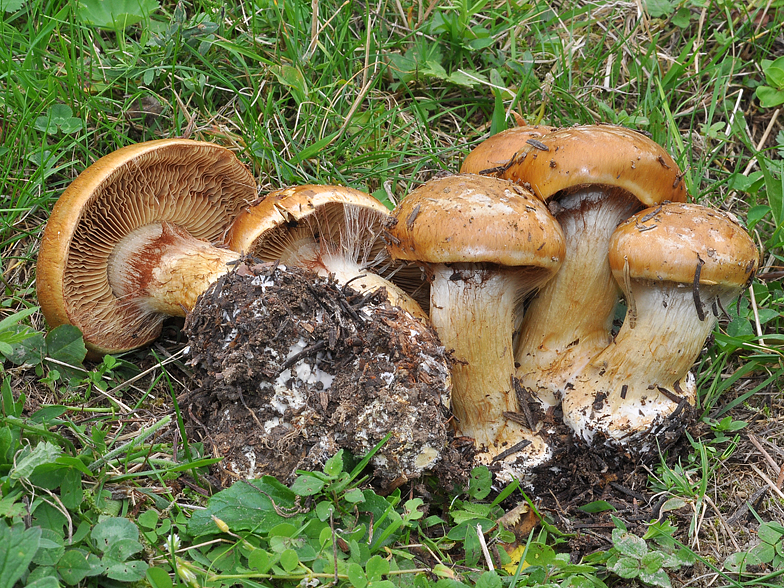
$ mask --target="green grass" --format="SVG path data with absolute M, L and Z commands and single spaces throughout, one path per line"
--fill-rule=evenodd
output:
M 88 23 L 97 9 L 58 0 L 3 1 L 0 23 L 0 272 L 0 352 L 23 345 L 25 363 L 1 363 L 3 427 L 0 431 L 0 546 L 13 545 L 21 555 L 16 567 L 0 557 L 0 586 L 10 586 L 28 568 L 39 586 L 125 584 L 145 577 L 156 586 L 244 583 L 248 586 L 325 583 L 422 586 L 515 585 L 603 586 L 626 576 L 648 585 L 666 585 L 659 571 L 671 570 L 672 584 L 752 586 L 782 585 L 782 547 L 784 500 L 758 474 L 766 474 L 773 484 L 784 461 L 782 230 L 784 223 L 784 118 L 776 106 L 761 106 L 757 87 L 784 88 L 767 62 L 784 56 L 783 1 L 649 0 L 642 16 L 635 3 L 456 0 L 453 4 L 387 0 L 377 3 L 283 0 L 223 4 L 204 0 L 165 4 L 126 29 L 116 23 L 104 31 Z M 400 491 L 379 498 L 347 462 L 303 479 L 293 492 L 270 481 L 264 490 L 298 512 L 249 525 L 204 496 L 210 450 L 186 437 L 177 400 L 190 386 L 174 330 L 151 348 L 83 367 L 79 334 L 68 330 L 44 340 L 45 323 L 36 309 L 35 264 L 40 235 L 54 201 L 80 172 L 99 157 L 125 145 L 156 138 L 183 135 L 229 146 L 248 165 L 262 190 L 303 183 L 340 183 L 368 191 L 391 205 L 439 171 L 455 172 L 473 144 L 514 123 L 513 112 L 530 122 L 557 126 L 607 121 L 645 130 L 675 156 L 693 201 L 729 210 L 745 221 L 763 253 L 761 276 L 730 312 L 696 366 L 705 430 L 681 462 L 651 466 L 649 491 L 664 499 L 665 522 L 650 526 L 644 540 L 630 539 L 619 513 L 610 542 L 579 562 L 571 562 L 564 521 L 544 512 L 544 525 L 522 539 L 529 568 L 490 574 L 481 545 L 467 529 L 478 521 L 493 523 L 503 512 L 479 472 L 473 486 L 448 496 L 430 487 L 427 509 Z M 193 512 L 225 518 L 228 530 L 188 524 Z M 340 577 L 333 575 L 337 528 L 345 532 Z M 489 553 L 500 563 L 493 541 L 510 539 L 508 531 L 492 527 Z M 366 545 L 361 536 L 373 523 L 388 536 Z M 732 518 L 754 496 L 750 518 Z M 106 536 L 126 542 L 115 548 L 102 542 Z M 139 11 L 140 2 L 127 2 L 129 12 Z M 751 433 L 768 456 L 749 440 Z

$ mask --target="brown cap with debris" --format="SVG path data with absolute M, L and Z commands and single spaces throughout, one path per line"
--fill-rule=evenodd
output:
M 564 253 L 563 237 L 560 228 L 549 213 L 530 192 L 512 183 L 494 178 L 467 174 L 462 174 L 432 180 L 410 193 L 393 212 L 397 222 L 388 231 L 388 248 L 393 258 L 430 263 L 493 263 L 505 266 L 533 266 L 556 270 L 561 264 Z
M 628 265 L 629 276 L 634 278 L 683 283 L 694 283 L 696 277 L 700 284 L 742 286 L 748 283 L 756 271 L 758 262 L 758 251 L 750 236 L 730 215 L 695 204 L 673 203 L 641 211 L 620 225 L 611 237 L 609 259 L 614 274 L 619 283 L 623 283 L 624 266 Z
M 460 172 L 477 174 L 484 173 L 493 174 L 503 171 L 506 166 L 510 164 L 518 153 L 525 152 L 531 147 L 531 143 L 543 136 L 556 130 L 558 128 L 542 125 L 529 126 L 525 125 L 505 130 L 490 137 L 476 146 L 469 154 L 463 162 Z
M 513 164 L 500 176 L 530 187 L 536 195 L 545 200 L 566 189 L 593 184 L 619 187 L 631 193 L 647 207 L 665 201 L 682 202 L 686 201 L 686 190 L 678 166 L 663 148 L 642 134 L 619 126 L 601 125 L 588 125 L 561 129 L 545 135 L 529 144 L 527 152 L 518 156 Z
M 108 280 L 108 267 L 118 242 L 140 227 L 158 226 L 157 233 L 170 234 L 166 227 L 175 227 L 174 232 L 185 232 L 201 241 L 219 241 L 231 221 L 247 203 L 255 198 L 256 188 L 254 178 L 229 150 L 214 144 L 182 139 L 164 139 L 125 147 L 101 158 L 79 175 L 64 192 L 54 207 L 43 235 L 37 266 L 37 287 L 39 302 L 49 325 L 73 324 L 81 329 L 89 349 L 95 354 L 116 352 L 141 346 L 157 337 L 160 331 L 161 318 L 148 310 L 119 300 Z

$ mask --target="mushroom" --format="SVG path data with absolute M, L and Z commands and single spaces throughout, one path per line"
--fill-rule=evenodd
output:
M 450 376 L 448 359 L 434 329 L 399 307 L 392 307 L 382 292 L 359 294 L 350 285 L 338 285 L 332 277 L 321 277 L 306 269 L 275 263 L 253 263 L 249 258 L 210 287 L 187 318 L 185 328 L 191 345 L 191 364 L 200 383 L 199 397 L 190 399 L 199 429 L 206 429 L 217 454 L 225 458 L 220 471 L 232 477 L 257 477 L 268 473 L 286 480 L 298 469 L 315 469 L 341 447 L 363 456 L 388 437 L 371 461 L 376 470 L 376 482 L 392 487 L 450 461 L 448 414 Z
M 498 133 L 485 140 L 475 147 L 462 163 L 460 173 L 466 173 L 498 175 L 514 162 L 518 154 L 525 152 L 533 145 L 538 143 L 540 137 L 555 131 L 556 127 L 541 125 L 528 126 L 522 125 Z
M 125 147 L 99 159 L 76 178 L 56 202 L 44 232 L 37 264 L 37 288 L 39 302 L 50 327 L 69 323 L 80 328 L 92 356 L 129 350 L 150 342 L 159 335 L 163 319 L 171 315 L 183 316 L 212 281 L 228 269 L 227 265 L 238 258 L 238 254 L 209 244 L 220 240 L 230 222 L 256 195 L 254 178 L 229 150 L 213 144 L 182 139 L 164 139 Z
M 426 303 L 427 288 L 423 287 L 418 268 L 406 268 L 394 263 L 386 252 L 384 241 L 381 237 L 383 223 L 389 219 L 389 211 L 377 199 L 366 193 L 348 187 L 305 185 L 272 192 L 259 203 L 243 211 L 234 222 L 227 236 L 227 244 L 233 250 L 251 254 L 263 261 L 278 261 L 289 266 L 305 267 L 322 276 L 334 275 L 337 281 L 364 292 L 372 292 L 384 286 L 393 306 L 400 306 L 418 318 L 429 320 L 420 305 L 398 286 L 382 276 L 392 276 L 416 295 L 416 289 L 420 290 L 419 300 Z
M 654 433 L 663 429 L 677 430 L 696 401 L 696 385 L 689 369 L 699 355 L 721 309 L 730 303 L 752 279 L 758 265 L 758 252 L 751 238 L 729 215 L 694 204 L 672 203 L 641 211 L 619 226 L 612 236 L 609 247 L 609 261 L 614 277 L 623 290 L 627 303 L 626 318 L 613 342 L 569 380 L 563 402 L 564 421 L 584 440 L 597 444 L 603 441 L 626 448 L 631 454 L 643 455 L 656 449 Z
M 394 222 L 387 231 L 388 248 L 393 258 L 414 261 L 424 265 L 432 280 L 430 292 L 431 320 L 446 348 L 454 353 L 452 404 L 457 434 L 473 437 L 483 462 L 496 461 L 507 474 L 524 475 L 533 467 L 546 461 L 552 454 L 547 444 L 534 430 L 535 423 L 522 424 L 527 407 L 519 407 L 513 378 L 515 371 L 512 343 L 513 332 L 526 295 L 546 282 L 560 266 L 564 253 L 561 230 L 543 204 L 527 191 L 507 181 L 476 175 L 458 175 L 431 180 L 410 193 L 393 212 Z
M 620 127 L 602 125 L 575 127 L 556 131 L 542 136 L 515 160 L 501 175 L 530 189 L 547 203 L 563 229 L 566 246 L 565 260 L 559 273 L 541 289 L 528 308 L 516 346 L 515 358 L 520 365 L 517 373 L 523 387 L 530 389 L 545 407 L 558 404 L 566 380 L 611 342 L 610 331 L 619 292 L 613 280 L 607 258 L 607 249 L 610 236 L 620 222 L 642 208 L 666 201 L 685 201 L 686 193 L 678 167 L 665 150 L 642 134 Z

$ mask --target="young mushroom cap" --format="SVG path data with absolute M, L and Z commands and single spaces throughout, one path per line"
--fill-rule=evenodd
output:
M 671 203 L 641 211 L 622 224 L 612 235 L 609 257 L 613 275 L 623 290 L 627 303 L 626 318 L 614 341 L 566 384 L 569 389 L 563 400 L 564 421 L 582 438 L 593 443 L 603 442 L 622 446 L 632 454 L 644 455 L 656 450 L 654 433 L 664 430 L 678 434 L 696 400 L 695 382 L 689 371 L 713 328 L 719 311 L 731 302 L 751 280 L 757 268 L 758 252 L 751 238 L 729 215 L 695 204 Z M 673 439 L 659 439 L 662 444 Z
M 560 228 L 542 203 L 521 187 L 495 178 L 473 175 L 459 175 L 431 180 L 408 195 L 393 213 L 395 220 L 387 235 L 388 247 L 393 258 L 415 261 L 425 266 L 432 279 L 430 294 L 431 319 L 443 344 L 454 353 L 452 404 L 458 434 L 473 437 L 483 462 L 497 461 L 505 472 L 520 475 L 549 459 L 550 451 L 544 439 L 534 432 L 535 424 L 522 425 L 523 415 L 516 396 L 512 337 L 525 296 L 552 276 L 559 268 L 563 255 L 563 242 Z
M 233 250 L 251 254 L 263 261 L 279 261 L 285 265 L 305 267 L 325 276 L 332 273 L 339 283 L 350 283 L 353 288 L 362 291 L 373 291 L 384 286 L 393 305 L 400 306 L 420 318 L 428 318 L 419 304 L 397 285 L 383 276 L 389 276 L 416 295 L 417 286 L 423 294 L 427 294 L 418 269 L 402 267 L 392 261 L 386 251 L 382 234 L 383 224 L 391 217 L 386 207 L 370 195 L 348 187 L 305 185 L 272 192 L 255 205 L 246 209 L 237 217 L 227 236 L 227 244 Z M 428 301 L 420 295 L 419 300 Z
M 516 358 L 520 366 L 518 374 L 524 387 L 530 389 L 545 406 L 558 404 L 567 379 L 610 342 L 610 330 L 619 291 L 612 277 L 607 257 L 609 239 L 618 224 L 639 209 L 666 201 L 685 201 L 686 193 L 678 167 L 664 149 L 642 134 L 621 127 L 598 125 L 561 129 L 543 136 L 521 153 L 501 175 L 530 189 L 546 202 L 563 228 L 566 244 L 566 256 L 561 270 L 539 293 L 528 310 L 516 346 Z
M 505 130 L 490 137 L 476 146 L 466 157 L 461 166 L 460 173 L 488 174 L 497 175 L 505 170 L 506 166 L 516 159 L 517 155 L 528 150 L 541 137 L 556 130 L 556 127 L 541 125 L 528 126 L 524 125 Z
M 232 219 L 255 197 L 255 183 L 250 173 L 230 151 L 217 145 L 182 139 L 164 139 L 125 147 L 99 159 L 76 178 L 56 202 L 44 232 L 37 264 L 37 287 L 39 303 L 50 327 L 71 323 L 81 329 L 92 356 L 138 348 L 157 337 L 166 314 L 184 314 L 180 306 L 191 306 L 210 281 L 226 270 L 226 264 L 238 255 L 209 244 L 220 240 Z

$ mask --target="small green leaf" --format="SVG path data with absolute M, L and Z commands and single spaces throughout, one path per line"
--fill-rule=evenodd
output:
M 326 475 L 334 479 L 338 477 L 343 470 L 344 465 L 343 462 L 343 450 L 341 449 L 333 456 L 326 461 L 323 470 Z
M 293 492 L 299 496 L 310 496 L 316 494 L 322 490 L 325 485 L 324 481 L 319 479 L 312 475 L 299 475 L 290 486 L 292 492 Z
M 347 502 L 354 504 L 364 502 L 365 498 L 361 490 L 357 488 L 352 488 L 345 492 L 344 497 Z
M 635 578 L 639 575 L 640 569 L 640 564 L 638 560 L 631 557 L 620 557 L 610 569 L 614 573 L 618 575 L 619 577 L 629 579 Z
M 776 89 L 769 86 L 758 86 L 755 91 L 756 96 L 760 101 L 760 106 L 767 108 L 772 108 L 780 105 L 784 103 L 784 90 Z
M 122 30 L 147 18 L 160 7 L 156 0 L 114 0 L 107 2 L 100 0 L 80 0 L 77 9 L 77 18 L 84 23 L 108 30 Z
M 106 552 L 115 543 L 122 540 L 127 540 L 138 541 L 139 535 L 139 531 L 137 526 L 127 518 L 117 517 L 104 519 L 93 528 L 91 535 L 92 542 L 99 551 Z
M 645 6 L 649 14 L 653 18 L 660 18 L 669 16 L 675 10 L 674 4 L 669 0 L 645 0 Z
M 347 568 L 347 573 L 349 580 L 354 588 L 366 588 L 368 581 L 364 571 L 358 563 L 350 562 Z
M 109 578 L 126 582 L 135 582 L 140 581 L 145 578 L 147 570 L 149 566 L 146 562 L 136 560 L 127 562 L 119 562 L 109 565 L 105 573 Z
M 555 559 L 555 552 L 552 547 L 538 542 L 533 542 L 529 544 L 525 560 L 529 565 L 546 566 L 552 563 Z
M 669 577 L 665 571 L 660 569 L 652 573 L 648 573 L 643 570 L 640 571 L 639 577 L 644 583 L 663 588 L 671 588 L 671 583 Z
M 77 327 L 70 325 L 61 325 L 51 330 L 46 336 L 47 352 L 50 357 L 57 360 L 73 366 L 80 367 L 86 356 L 87 352 L 81 333 Z
M 476 582 L 476 588 L 502 588 L 503 584 L 501 579 L 497 572 L 493 571 L 487 571 L 482 574 Z
M 62 452 L 61 448 L 47 441 L 39 443 L 34 449 L 22 453 L 15 466 L 9 474 L 9 477 L 16 480 L 29 478 L 32 474 L 34 469 L 38 466 L 54 462 Z
M 156 510 L 149 509 L 140 515 L 137 519 L 137 523 L 142 527 L 148 529 L 153 529 L 157 526 L 159 519 L 159 514 Z
M 492 484 L 492 475 L 486 466 L 479 466 L 472 469 L 469 481 L 469 485 L 468 494 L 473 498 L 477 500 L 481 500 L 488 496 L 491 490 Z
M 299 557 L 294 549 L 289 548 L 283 551 L 280 555 L 280 563 L 283 568 L 286 572 L 292 572 L 298 567 L 299 563 Z
M 0 6 L 4 11 L 8 13 L 15 12 L 21 9 L 24 4 L 24 0 L 0 0 Z
M 606 501 L 602 500 L 598 500 L 585 504 L 578 509 L 587 513 L 598 513 L 610 510 L 615 511 L 617 510 L 613 505 Z
M 83 499 L 82 478 L 79 472 L 72 468 L 67 468 L 62 476 L 62 480 L 60 486 L 60 496 L 64 506 L 69 509 L 74 510 L 78 508 L 81 504 Z
M 248 557 L 248 564 L 251 569 L 256 569 L 260 573 L 266 573 L 272 565 L 269 553 L 263 549 L 254 549 Z
M 613 529 L 612 536 L 613 544 L 618 551 L 623 555 L 635 558 L 640 559 L 646 554 L 648 550 L 646 542 L 642 538 L 637 536 L 632 533 L 618 529 Z
M 105 551 L 103 559 L 106 563 L 110 560 L 117 562 L 125 562 L 133 555 L 144 549 L 139 541 L 128 538 L 114 540 Z
M 33 559 L 33 563 L 42 566 L 54 566 L 59 560 L 65 552 L 64 541 L 63 537 L 56 532 L 50 529 L 42 529 L 41 537 L 38 550 Z
M 167 572 L 161 568 L 155 567 L 149 567 L 146 572 L 146 577 L 152 588 L 173 588 L 173 581 Z
M 78 583 L 86 577 L 100 574 L 104 572 L 105 568 L 96 556 L 81 549 L 69 549 L 60 559 L 56 566 L 59 573 L 63 579 L 67 584 L 74 585 Z
M 369 581 L 379 580 L 384 575 L 389 573 L 390 569 L 389 562 L 378 555 L 373 555 L 368 561 L 365 567 L 366 573 Z

